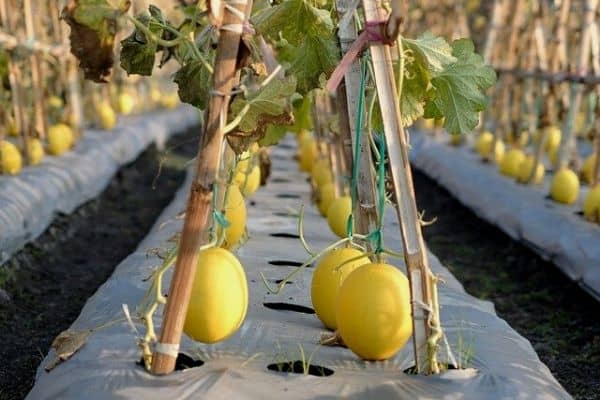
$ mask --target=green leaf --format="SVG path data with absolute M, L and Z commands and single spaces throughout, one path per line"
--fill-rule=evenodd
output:
M 62 12 L 62 18 L 68 23 L 71 28 L 70 34 L 71 52 L 77 57 L 84 72 L 85 78 L 100 82 L 105 82 L 110 74 L 113 64 L 114 43 L 118 25 L 118 18 L 126 13 L 131 4 L 130 0 L 70 0 Z
M 178 86 L 178 91 L 181 101 L 187 103 L 204 110 L 207 104 L 210 87 L 211 75 L 207 70 L 200 60 L 195 60 L 183 66 L 175 75 L 174 81 Z
M 280 4 L 263 10 L 252 17 L 252 22 L 258 33 L 276 42 L 281 36 L 294 46 L 298 46 L 303 42 L 305 37 L 332 37 L 335 27 L 329 11 L 314 7 L 308 0 L 283 0 Z
M 339 57 L 339 51 L 337 39 L 334 34 L 335 27 L 329 10 L 320 9 L 307 0 L 283 0 L 280 4 L 264 9 L 251 18 L 258 33 L 277 45 L 277 55 L 279 62 L 289 67 L 289 73 L 297 77 L 298 81 L 298 90 L 300 94 L 305 94 L 320 85 L 319 78 L 324 74 L 329 75 L 336 67 Z
M 147 76 L 152 75 L 152 71 L 155 63 L 155 57 L 158 47 L 157 42 L 136 28 L 128 37 L 121 41 L 121 60 L 120 65 L 129 75 L 136 74 Z M 161 37 L 163 32 L 162 27 L 158 24 L 151 22 L 151 18 L 147 14 L 142 14 L 136 18 L 147 27 L 157 37 Z
M 297 100 L 293 105 L 294 111 L 293 109 L 295 123 L 289 129 L 297 133 L 299 133 L 304 130 L 312 130 L 313 126 L 312 122 L 311 106 L 312 108 L 312 97 L 310 94 L 306 94 L 301 100 Z
M 427 63 L 429 69 L 435 72 L 439 72 L 443 70 L 444 66 L 456 62 L 456 58 L 453 54 L 453 49 L 443 38 L 434 36 L 431 32 L 427 32 L 416 39 L 402 38 L 403 47 L 412 51 L 414 58 L 419 58 Z
M 415 60 L 406 64 L 400 100 L 400 107 L 402 122 L 403 126 L 409 126 L 417 119 L 424 115 L 424 110 L 425 96 L 430 80 L 430 73 L 423 64 Z
M 258 142 L 260 146 L 269 146 L 277 144 L 286 134 L 286 133 L 290 131 L 290 127 L 286 125 L 277 125 L 269 124 L 266 130 L 265 135 L 262 139 Z
M 485 109 L 487 101 L 484 91 L 495 83 L 496 77 L 494 70 L 490 67 L 484 65 L 482 57 L 474 53 L 474 45 L 469 39 L 461 39 L 452 43 L 453 50 L 452 55 L 457 58 L 457 61 L 445 67 L 443 71 L 434 73 L 431 80 L 431 87 L 426 94 L 427 100 L 424 117 L 429 118 L 437 118 L 445 117 L 445 127 L 448 132 L 453 134 L 470 132 L 477 125 L 479 118 L 479 112 Z
M 336 41 L 325 38 L 315 37 L 306 37 L 302 44 L 290 52 L 291 56 L 291 60 L 288 71 L 298 79 L 298 91 L 302 94 L 308 93 L 311 90 L 321 86 L 321 82 L 320 77 L 324 74 L 328 76 L 331 74 L 337 65 L 339 57 L 339 49 Z
M 237 96 L 231 104 L 231 116 L 238 115 L 244 108 L 248 109 L 238 126 L 238 130 L 245 132 L 253 132 L 260 130 L 264 133 L 267 123 L 278 120 L 278 117 L 283 117 L 285 121 L 289 120 L 290 107 L 288 98 L 295 93 L 296 85 L 295 77 L 292 76 L 284 78 L 275 78 L 263 88 L 257 91 L 248 93 L 245 97 Z

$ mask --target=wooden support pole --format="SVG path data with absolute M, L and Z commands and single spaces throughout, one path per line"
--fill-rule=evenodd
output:
M 383 122 L 396 201 L 396 209 L 400 225 L 405 261 L 411 288 L 414 350 L 416 368 L 419 373 L 438 373 L 437 364 L 429 361 L 435 358 L 437 344 L 428 342 L 432 331 L 430 324 L 431 318 L 439 311 L 434 309 L 432 294 L 432 276 L 428 263 L 427 254 L 422 235 L 420 220 L 418 216 L 412 175 L 408 157 L 407 137 L 401 122 L 400 111 L 390 47 L 380 43 L 371 43 L 369 48 L 372 61 L 375 81 Z M 379 0 L 362 0 L 366 21 L 380 21 L 387 16 Z
M 360 60 L 355 60 L 345 74 L 342 88 L 338 94 L 338 103 L 346 102 L 346 107 L 340 107 L 340 119 L 345 112 L 350 135 L 350 137 L 343 137 L 345 152 L 350 151 L 352 161 L 358 163 L 358 169 L 356 201 L 354 211 L 354 229 L 356 233 L 367 234 L 377 228 L 377 218 L 375 177 L 373 171 L 373 163 L 369 140 L 369 132 L 365 132 L 365 126 L 360 127 L 363 133 L 358 144 L 358 159 L 353 159 L 356 152 L 357 136 L 357 118 L 359 110 L 358 106 L 361 76 Z M 358 36 L 352 18 L 348 23 L 339 27 L 338 36 L 342 52 L 344 55 Z M 352 0 L 336 0 L 336 7 L 341 16 L 346 13 L 353 2 Z M 352 169 L 352 164 L 348 164 L 348 168 Z M 366 115 L 365 109 L 362 116 Z M 366 118 L 361 118 L 363 122 Z M 341 125 L 345 125 L 342 120 Z
M 57 84 L 54 90 L 58 93 L 64 89 L 66 93 L 66 100 L 69 112 L 69 122 L 74 132 L 79 135 L 82 127 L 84 118 L 83 107 L 83 102 L 81 88 L 81 82 L 77 60 L 72 54 L 68 53 L 64 63 L 58 70 L 57 75 L 58 75 Z M 64 6 L 65 0 L 52 0 L 50 8 L 50 12 L 55 40 L 65 46 L 69 46 L 69 26 L 65 23 L 60 23 L 58 11 Z
M 31 89 L 33 93 L 34 119 L 34 132 L 41 138 L 45 138 L 47 129 L 46 122 L 46 117 L 44 97 L 44 77 L 42 74 L 40 55 L 38 53 L 32 52 L 29 57 L 31 76 Z M 33 41 L 35 40 L 35 30 L 33 18 L 33 12 L 31 0 L 24 0 L 24 14 L 27 39 Z
M 198 152 L 195 176 L 191 186 L 175 270 L 172 279 L 159 340 L 153 356 L 151 372 L 158 375 L 170 374 L 174 369 L 177 354 L 195 275 L 200 246 L 206 243 L 212 208 L 212 194 L 217 175 L 224 136 L 223 127 L 226 122 L 228 107 L 227 98 L 232 89 L 236 73 L 236 62 L 244 19 L 239 14 L 246 15 L 247 1 L 237 0 L 227 5 L 239 12 L 232 12 L 229 8 L 224 9 L 223 25 L 231 29 L 221 29 L 217 47 L 213 79 L 213 91 L 209 103 L 206 121 Z
M 575 118 L 580 106 L 584 90 L 583 85 L 572 84 L 570 88 L 570 99 L 568 113 L 563 125 L 561 141 L 558 153 L 558 169 L 567 167 L 575 150 L 575 135 L 573 125 Z M 592 25 L 596 17 L 596 12 L 598 5 L 598 0 L 586 0 L 585 7 L 585 11 L 578 59 L 576 73 L 580 75 L 587 74 L 590 58 L 592 38 Z
M 22 150 L 24 155 L 25 163 L 29 165 L 29 126 L 26 111 L 24 105 L 24 94 L 22 74 L 21 69 L 15 60 L 11 57 L 8 62 L 8 72 L 15 123 L 17 129 L 22 138 Z M 2 26 L 11 32 L 19 32 L 16 23 L 15 17 L 20 15 L 13 10 L 17 9 L 11 0 L 0 0 L 0 19 Z

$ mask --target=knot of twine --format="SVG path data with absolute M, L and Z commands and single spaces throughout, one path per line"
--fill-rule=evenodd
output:
M 387 40 L 382 32 L 388 20 L 378 20 L 374 21 L 366 21 L 365 28 L 356 39 L 333 72 L 326 85 L 326 90 L 330 93 L 335 93 L 345 74 L 356 59 L 369 43 L 383 43 Z

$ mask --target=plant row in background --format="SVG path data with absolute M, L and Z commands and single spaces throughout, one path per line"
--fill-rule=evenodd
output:
M 497 164 L 500 173 L 523 184 L 542 185 L 547 170 L 552 172 L 549 195 L 557 203 L 572 205 L 582 198 L 583 217 L 590 222 L 600 223 L 600 107 L 598 83 L 600 83 L 600 39 L 597 22 L 598 0 L 536 1 L 511 1 L 495 0 L 489 10 L 483 10 L 484 5 L 472 4 L 472 11 L 489 12 L 491 20 L 482 45 L 487 62 L 495 66 L 500 75 L 500 83 L 492 92 L 492 105 L 484 115 L 474 147 L 483 160 Z M 450 143 L 457 146 L 462 143 L 460 137 L 452 137 Z M 434 129 L 434 120 L 423 122 L 424 127 Z M 478 18 L 486 19 L 480 14 L 472 19 L 474 29 Z M 461 19 L 467 20 L 466 13 Z
M 144 80 L 126 77 L 124 73 L 119 74 L 111 85 L 102 87 L 98 84 L 84 83 L 73 56 L 69 52 L 69 29 L 61 20 L 60 11 L 66 2 L 59 0 L 52 0 L 41 2 L 33 0 L 1 0 L 0 8 L 0 172 L 5 175 L 17 175 L 25 165 L 35 166 L 41 163 L 45 155 L 59 156 L 72 148 L 83 132 L 82 128 L 92 123 L 103 130 L 111 131 L 117 123 L 117 114 L 125 115 L 162 106 L 170 108 L 177 106 L 178 98 L 161 77 Z

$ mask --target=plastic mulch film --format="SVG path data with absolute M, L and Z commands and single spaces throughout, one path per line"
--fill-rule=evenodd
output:
M 576 282 L 598 300 L 600 300 L 600 226 L 586 221 L 581 214 L 583 200 L 588 192 L 588 186 L 582 186 L 577 204 L 570 206 L 557 203 L 548 198 L 552 176 L 546 175 L 542 184 L 526 186 L 500 174 L 495 164 L 483 163 L 473 150 L 465 146 L 455 147 L 446 145 L 447 137 L 442 136 L 437 139 L 428 136 L 422 132 L 416 131 L 411 137 L 411 149 L 410 158 L 413 165 L 444 187 L 463 204 L 471 209 L 481 218 L 497 226 L 514 239 L 522 242 L 538 253 L 543 258 L 551 261 L 563 271 L 569 278 Z
M 107 185 L 116 171 L 123 165 L 132 161 L 154 141 L 160 148 L 171 135 L 183 131 L 199 122 L 198 111 L 186 105 L 172 111 L 159 111 L 154 113 L 122 118 L 119 124 L 110 132 L 92 129 L 86 130 L 74 149 L 60 157 L 47 156 L 40 165 L 25 169 L 17 176 L 0 176 L 0 265 L 28 242 L 33 240 L 45 230 L 57 213 L 69 213 L 85 202 L 96 197 Z
M 432 268 L 444 281 L 440 288 L 441 318 L 453 356 L 467 369 L 449 370 L 441 375 L 428 377 L 407 374 L 403 371 L 413 365 L 411 342 L 394 357 L 384 362 L 363 362 L 347 348 L 319 346 L 318 341 L 325 329 L 311 311 L 310 290 L 312 268 L 301 271 L 279 295 L 269 294 L 260 277 L 260 271 L 273 284 L 309 257 L 297 237 L 297 211 L 302 203 L 307 205 L 304 222 L 305 236 L 313 248 L 320 249 L 335 240 L 324 220 L 310 204 L 309 186 L 292 159 L 293 147 L 287 140 L 272 152 L 273 174 L 267 186 L 260 189 L 248 203 L 248 230 L 251 238 L 236 252 L 247 273 L 250 297 L 248 314 L 241 329 L 226 341 L 212 345 L 198 344 L 184 337 L 180 352 L 203 361 L 204 365 L 160 377 L 152 376 L 137 364 L 141 355 L 136 345 L 136 336 L 143 333 L 143 327 L 137 335 L 127 323 L 116 324 L 92 334 L 86 344 L 70 359 L 47 373 L 43 368 L 56 356 L 52 350 L 39 367 L 36 383 L 27 399 L 161 399 L 339 399 L 566 399 L 570 397 L 541 362 L 530 344 L 495 314 L 491 303 L 478 300 L 466 294 L 458 281 L 430 254 Z M 181 229 L 181 220 L 173 218 L 184 209 L 188 189 L 185 185 L 160 218 L 153 230 L 134 252 L 119 265 L 112 276 L 88 301 L 72 329 L 88 329 L 123 316 L 121 304 L 127 304 L 132 311 L 142 297 L 149 283 L 145 280 L 161 260 L 148 254 L 147 249 L 159 247 L 166 248 L 168 239 Z M 307 371 L 334 373 L 327 376 L 319 376 L 280 372 L 276 364 L 300 360 L 309 361 Z M 400 239 L 393 211 L 389 210 L 384 231 L 387 246 L 398 250 Z M 440 351 L 441 359 L 448 361 L 447 351 Z M 154 322 L 160 327 L 161 317 L 158 311 Z M 280 303 L 275 309 L 267 307 L 270 303 Z

